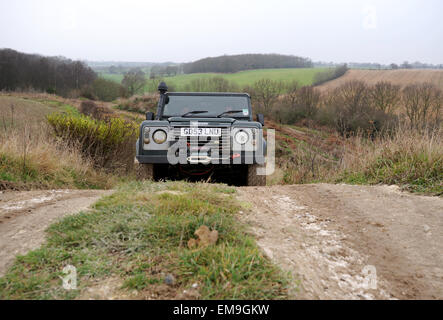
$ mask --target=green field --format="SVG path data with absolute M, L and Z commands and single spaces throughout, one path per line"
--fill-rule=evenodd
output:
M 164 78 L 167 84 L 172 85 L 177 90 L 182 90 L 186 84 L 195 79 L 204 79 L 214 77 L 222 77 L 242 87 L 249 85 L 251 85 L 258 80 L 266 78 L 279 81 L 280 80 L 285 82 L 296 81 L 300 83 L 300 85 L 312 85 L 314 77 L 318 72 L 324 71 L 328 68 L 288 68 L 286 69 L 262 69 L 243 71 L 235 73 L 226 74 L 216 73 L 206 73 L 184 74 Z M 115 74 L 101 73 L 103 77 L 120 83 L 123 78 L 123 74 Z

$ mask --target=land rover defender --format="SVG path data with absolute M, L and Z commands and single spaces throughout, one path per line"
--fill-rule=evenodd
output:
M 245 93 L 223 93 L 169 92 L 165 83 L 161 82 L 158 88 L 160 95 L 156 115 L 152 112 L 147 112 L 145 121 L 141 123 L 139 138 L 136 144 L 136 156 L 135 165 L 138 179 L 149 179 L 153 180 L 168 179 L 205 179 L 224 182 L 235 185 L 261 186 L 266 184 L 265 167 L 266 142 L 263 136 L 264 116 L 257 114 L 257 121 L 253 121 L 251 102 L 250 96 Z

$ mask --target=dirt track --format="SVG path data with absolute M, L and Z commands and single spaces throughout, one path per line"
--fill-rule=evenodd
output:
M 380 186 L 375 187 L 340 185 L 317 184 L 310 185 L 240 188 L 240 199 L 253 205 L 251 210 L 242 214 L 240 218 L 250 226 L 250 231 L 256 238 L 258 244 L 271 259 L 294 276 L 294 285 L 293 298 L 314 299 L 443 299 L 443 198 L 418 196 L 400 192 L 396 187 Z M 374 266 L 376 273 L 376 290 L 373 282 L 364 282 L 373 271 L 370 266 Z
M 251 210 L 239 214 L 240 219 L 248 225 L 258 244 L 271 259 L 294 276 L 292 298 L 303 299 L 443 299 L 443 198 L 418 196 L 400 192 L 397 187 L 379 186 L 375 187 L 340 185 L 317 184 L 309 185 L 238 188 L 240 201 L 251 203 Z M 44 231 L 50 223 L 65 215 L 83 210 L 109 191 L 77 190 L 56 190 L 48 191 L 14 192 L 0 193 L 0 277 L 18 254 L 23 254 L 41 245 L 44 240 Z M 363 286 L 364 280 L 369 278 L 361 271 L 368 266 L 376 267 L 376 289 Z
M 44 242 L 45 237 L 44 230 L 53 222 L 57 219 L 66 215 L 78 212 L 87 208 L 101 196 L 110 191 L 88 190 L 81 191 L 77 190 L 51 190 L 49 191 L 9 192 L 4 192 L 0 193 L 0 276 L 2 276 L 7 269 L 12 263 L 16 255 L 24 254 L 30 250 L 37 248 Z

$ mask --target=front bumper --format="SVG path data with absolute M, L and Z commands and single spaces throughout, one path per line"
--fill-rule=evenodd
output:
M 188 155 L 184 161 L 180 161 L 177 163 L 172 163 L 168 160 L 167 151 L 149 151 L 149 154 L 136 155 L 136 158 L 139 163 L 154 164 L 169 164 L 173 165 L 180 164 L 188 164 L 195 165 L 202 164 L 207 165 L 211 164 L 216 165 L 222 165 L 227 164 L 231 165 L 244 164 L 265 164 L 265 159 L 263 155 L 254 155 L 253 151 L 252 153 L 247 152 L 237 153 L 233 152 L 229 157 L 222 157 L 221 155 L 216 157 L 211 157 L 205 153 L 199 154 L 194 154 Z

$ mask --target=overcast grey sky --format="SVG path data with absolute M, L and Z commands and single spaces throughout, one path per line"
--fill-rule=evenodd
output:
M 247 53 L 275 53 L 299 55 L 311 58 L 315 61 L 400 63 L 406 60 L 434 63 L 443 63 L 443 1 L 439 0 L 334 0 L 275 0 L 261 1 L 225 0 L 159 0 L 155 1 L 117 0 L 0 0 L 0 48 L 10 48 L 29 53 L 38 53 L 46 55 L 61 55 L 74 59 L 136 61 L 169 61 L 184 62 L 210 56 Z

